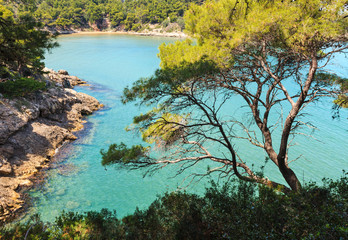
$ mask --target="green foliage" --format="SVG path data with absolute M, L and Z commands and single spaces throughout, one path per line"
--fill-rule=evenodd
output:
M 98 22 L 103 20 L 104 14 L 104 10 L 102 5 L 90 4 L 88 7 L 86 12 L 87 16 L 87 20 L 92 23 Z
M 65 27 L 71 26 L 73 22 L 70 20 L 63 18 L 59 18 L 55 21 L 55 25 L 58 26 L 60 26 L 64 28 Z
M 316 84 L 318 85 L 322 85 L 326 87 L 333 85 L 337 86 L 340 89 L 337 89 L 338 96 L 337 97 L 334 101 L 338 108 L 348 108 L 348 94 L 347 96 L 348 90 L 348 78 L 344 78 L 334 74 L 321 71 L 321 72 L 317 73 L 316 76 Z
M 48 26 L 67 27 L 89 27 L 89 24 L 96 24 L 100 29 L 104 26 L 99 25 L 104 18 L 109 18 L 112 26 L 116 28 L 124 25 L 126 30 L 138 31 L 144 25 L 149 23 L 153 24 L 160 23 L 169 18 L 171 22 L 174 22 L 180 18 L 181 23 L 179 24 L 183 25 L 182 20 L 184 13 L 188 8 L 191 3 L 199 3 L 203 1 L 197 0 L 129 0 L 125 1 L 117 0 L 100 1 L 86 0 L 39 0 L 36 8 L 35 15 Z
M 225 0 L 216 1 L 212 0 L 201 6 L 197 5 L 192 5 L 185 15 L 186 30 L 189 34 L 198 39 L 198 43 L 199 47 L 195 46 L 186 47 L 187 53 L 179 50 L 183 45 L 177 44 L 178 51 L 173 51 L 173 47 L 161 49 L 161 56 L 168 52 L 173 54 L 171 58 L 178 58 L 177 64 L 187 55 L 192 55 L 191 49 L 195 48 L 197 57 L 193 58 L 192 62 L 196 60 L 203 52 L 217 62 L 223 63 L 225 67 L 228 62 L 233 63 L 234 59 L 231 55 L 231 50 L 247 43 L 251 43 L 257 41 L 266 36 L 269 44 L 275 47 L 279 47 L 304 54 L 308 54 L 312 46 L 317 44 L 321 45 L 326 42 L 337 38 L 337 44 L 340 44 L 340 37 L 346 33 L 347 25 L 347 19 L 344 12 L 346 1 L 342 0 L 333 2 L 323 2 L 319 0 L 311 1 L 304 0 L 296 1 L 247 1 Z M 164 67 L 168 59 L 161 57 L 161 63 Z
M 185 22 L 183 18 L 181 17 L 179 17 L 176 21 L 180 27 L 182 31 L 183 30 L 185 29 Z
M 322 71 L 318 71 L 320 72 L 317 72 L 315 78 L 315 82 L 316 84 L 320 84 L 326 86 L 332 86 L 330 85 L 335 84 L 337 85 L 343 90 L 348 90 L 348 78 L 344 78 L 339 76 L 336 74 L 326 72 Z
M 330 76 L 319 71 L 325 67 L 336 53 L 348 50 L 348 24 L 346 0 L 331 1 L 309 0 L 263 0 L 259 1 L 235 0 L 209 0 L 201 5 L 193 5 L 185 14 L 185 29 L 189 35 L 197 40 L 178 41 L 173 44 L 163 44 L 159 47 L 160 67 L 152 77 L 135 82 L 133 86 L 124 90 L 123 103 L 133 101 L 154 107 L 151 118 L 137 123 L 133 127 L 143 134 L 144 141 L 164 135 L 165 124 L 172 130 L 174 125 L 180 129 L 179 137 L 172 141 L 162 141 L 162 145 L 166 146 L 168 142 L 175 143 L 166 156 L 159 159 L 152 159 L 151 165 L 167 163 L 172 164 L 180 162 L 181 166 L 193 161 L 210 160 L 219 164 L 226 174 L 234 173 L 238 178 L 270 185 L 276 187 L 280 185 L 267 178 L 259 177 L 246 162 L 235 146 L 241 140 L 261 149 L 277 167 L 292 190 L 297 191 L 302 187 L 299 179 L 289 165 L 289 141 L 299 132 L 307 134 L 306 130 L 300 129 L 305 126 L 301 113 L 303 107 L 323 96 L 334 96 L 339 85 L 343 92 L 348 81 L 332 74 Z M 234 114 L 227 110 L 238 97 L 243 101 L 247 110 L 239 110 L 242 114 Z M 346 106 L 346 92 L 338 97 L 337 104 Z M 171 114 L 183 117 L 167 121 L 163 117 Z M 242 116 L 243 113 L 251 118 L 249 123 Z M 289 111 L 284 112 L 281 108 L 286 105 Z M 181 173 L 188 168 L 183 167 L 177 172 Z M 282 190 L 286 191 L 288 185 L 283 185 Z M 219 109 L 225 109 L 223 114 Z M 279 127 L 283 130 L 275 131 Z M 243 173 L 239 174 L 238 169 Z
M 57 46 L 54 36 L 49 33 L 42 30 L 43 25 L 35 20 L 31 12 L 25 10 L 32 10 L 33 2 L 29 1 L 24 6 L 22 1 L 15 2 L 13 1 L 6 2 L 0 1 L 0 53 L 0 79 L 3 79 L 0 83 L 0 93 L 7 97 L 16 97 L 25 95 L 45 88 L 45 83 L 35 80 L 34 77 L 41 73 L 44 66 L 43 60 L 45 51 L 49 50 Z
M 165 19 L 161 24 L 164 28 L 168 27 L 169 23 L 170 25 L 170 20 L 169 19 Z
M 133 214 L 117 220 L 116 213 L 104 209 L 100 212 L 88 212 L 84 214 L 64 213 L 56 219 L 55 223 L 43 224 L 37 216 L 26 223 L 0 229 L 0 239 L 23 239 L 26 233 L 29 239 L 164 239 L 327 239 L 346 239 L 348 235 L 348 202 L 347 196 L 348 176 L 346 172 L 339 180 L 324 179 L 323 187 L 310 183 L 299 192 L 285 195 L 266 187 L 244 182 L 234 182 L 220 186 L 213 182 L 203 196 L 181 192 L 167 193 L 156 200 L 145 210 L 136 210 Z
M 37 22 L 30 12 L 18 10 L 16 15 L 10 11 L 4 3 L 0 0 L 0 39 L 1 43 L 0 48 L 1 55 L 0 56 L 0 68 L 2 73 L 7 69 L 18 73 L 23 76 L 34 75 L 32 74 L 40 73 L 44 65 L 43 61 L 45 51 L 57 46 L 57 44 L 54 40 L 54 36 L 47 32 L 41 30 L 43 26 L 41 23 Z M 5 76 L 0 76 L 1 77 L 7 77 Z
M 26 223 L 20 224 L 22 223 L 17 223 L 11 226 L 10 230 L 5 228 L 0 229 L 0 239 L 8 240 L 23 239 L 26 237 L 26 239 L 31 239 L 35 240 L 44 239 L 53 239 L 49 236 L 53 233 L 50 229 L 47 228 L 49 225 L 42 222 L 39 216 L 40 215 L 34 215 L 30 217 L 30 218 Z
M 170 122 L 179 122 L 184 125 L 186 121 L 185 120 L 186 116 L 182 115 L 167 113 L 164 114 L 159 118 L 153 122 L 149 122 L 152 120 L 151 116 L 155 115 L 154 111 L 151 111 L 146 114 L 138 116 L 134 118 L 134 124 L 130 126 L 127 130 L 132 130 L 132 128 L 137 128 L 142 135 L 143 140 L 148 143 L 152 144 L 153 143 L 157 143 L 158 146 L 161 146 L 163 142 L 166 144 L 172 144 L 180 137 L 180 133 L 182 129 L 180 126 L 174 124 L 170 124 Z M 136 127 L 141 123 L 147 127 L 142 127 L 138 128 Z
M 348 98 L 347 94 L 343 95 L 343 93 L 341 96 L 340 94 L 336 100 L 334 100 L 334 103 L 340 107 L 344 108 L 348 108 Z
M 45 89 L 46 84 L 43 82 L 38 81 L 32 78 L 28 78 L 20 77 L 14 80 L 8 80 L 5 82 L 0 83 L 0 93 L 4 95 L 6 97 L 17 97 L 24 96 L 31 93 L 36 91 Z
M 64 212 L 58 217 L 56 218 L 55 225 L 56 229 L 57 229 L 55 237 L 65 239 L 120 239 L 123 235 L 123 231 L 120 227 L 121 222 L 117 219 L 115 211 L 111 212 L 103 208 L 99 213 L 94 211 L 88 212 L 83 215 L 71 212 L 66 213 Z M 51 236 L 55 236 L 52 233 Z
M 102 165 L 104 166 L 122 162 L 124 164 L 128 164 L 144 156 L 148 149 L 147 148 L 140 145 L 136 145 L 129 148 L 123 143 L 119 144 L 114 144 L 110 145 L 108 151 L 101 150 L 102 158 Z

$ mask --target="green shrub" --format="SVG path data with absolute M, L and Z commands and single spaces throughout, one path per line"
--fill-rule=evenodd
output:
M 181 29 L 181 31 L 185 29 L 185 22 L 183 18 L 182 17 L 178 17 L 180 18 L 177 18 L 176 22 L 177 22 Z
M 32 78 L 26 78 L 20 77 L 15 80 L 8 80 L 5 82 L 0 83 L 0 93 L 4 95 L 6 97 L 15 97 L 24 96 L 27 94 L 40 90 L 44 89 L 46 84 L 43 82 L 38 81 Z
M 135 23 L 137 24 L 133 24 L 131 30 L 137 32 L 135 31 L 139 31 L 142 27 L 143 26 L 139 23 Z
M 137 210 L 131 215 L 125 217 L 121 220 L 117 219 L 116 213 L 104 209 L 100 212 L 88 212 L 84 214 L 64 213 L 56 219 L 55 223 L 49 224 L 42 223 L 39 218 L 32 218 L 28 223 L 15 225 L 9 228 L 0 229 L 0 239 L 23 239 L 28 232 L 28 239 L 278 239 L 348 239 L 348 207 L 347 200 L 348 176 L 345 172 L 343 177 L 336 181 L 325 179 L 323 186 L 309 184 L 297 193 L 284 194 L 263 186 L 259 186 L 253 183 L 239 182 L 220 186 L 214 183 L 207 189 L 204 196 L 179 192 L 168 193 L 154 201 L 146 210 Z
M 30 219 L 25 223 L 19 223 L 13 224 L 9 227 L 0 229 L 0 239 L 8 240 L 13 239 L 13 240 L 18 239 L 31 239 L 49 239 L 53 235 L 53 231 L 50 229 L 48 224 L 44 224 L 40 219 L 39 215 L 34 215 L 30 217 Z
M 169 19 L 165 19 L 161 24 L 163 28 L 165 28 L 169 26 L 170 22 L 170 20 Z

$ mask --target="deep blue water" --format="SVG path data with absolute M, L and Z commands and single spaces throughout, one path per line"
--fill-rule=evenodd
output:
M 123 105 L 120 101 L 120 97 L 124 88 L 141 77 L 149 76 L 159 67 L 158 46 L 163 42 L 172 42 L 176 39 L 166 38 L 132 36 L 126 35 L 67 35 L 59 38 L 60 48 L 55 49 L 46 58 L 46 66 L 55 70 L 66 69 L 71 75 L 75 75 L 91 83 L 90 87 L 77 87 L 76 90 L 84 92 L 95 97 L 107 107 L 87 118 L 88 122 L 82 132 L 78 133 L 80 139 L 61 148 L 56 158 L 57 162 L 48 173 L 47 181 L 31 193 L 34 203 L 31 212 L 39 212 L 44 220 L 53 220 L 62 210 L 69 211 L 78 211 L 99 210 L 103 208 L 116 209 L 119 217 L 132 213 L 138 207 L 142 209 L 148 206 L 158 195 L 168 191 L 174 191 L 179 186 L 186 186 L 182 182 L 187 174 L 173 178 L 175 167 L 167 168 L 150 177 L 142 178 L 143 172 L 139 171 L 129 171 L 112 167 L 105 168 L 100 165 L 101 158 L 100 149 L 107 149 L 109 144 L 123 142 L 129 144 L 136 144 L 141 143 L 140 137 L 125 131 L 125 127 L 131 123 L 134 116 L 141 112 L 145 113 L 147 109 L 140 109 L 133 104 Z M 303 157 L 292 164 L 299 177 L 308 181 L 313 180 L 318 181 L 324 177 L 338 178 L 348 165 L 347 112 L 343 112 L 340 120 L 333 121 L 331 117 L 331 99 L 316 104 L 306 110 L 311 114 L 305 118 L 309 120 L 320 130 L 315 131 L 313 135 L 316 139 L 299 136 L 296 141 L 298 145 L 294 146 L 290 154 L 292 158 L 296 158 L 296 153 L 302 153 Z M 255 149 L 251 148 L 249 144 L 239 144 L 237 148 L 243 158 L 251 162 L 256 159 L 262 159 L 264 155 Z M 348 76 L 347 59 L 340 55 L 335 58 L 336 65 L 329 66 L 341 75 Z M 269 162 L 265 169 L 265 173 L 277 181 L 282 181 L 276 168 Z M 201 193 L 208 180 L 188 186 L 188 191 Z M 197 171 L 206 169 L 206 165 L 202 164 L 191 171 Z M 239 108 L 238 102 L 234 102 L 235 110 Z

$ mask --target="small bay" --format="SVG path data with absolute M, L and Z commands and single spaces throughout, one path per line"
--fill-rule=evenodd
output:
M 56 157 L 56 162 L 47 173 L 47 179 L 39 186 L 30 193 L 33 199 L 33 207 L 31 211 L 40 213 L 44 221 L 52 221 L 62 210 L 81 212 L 106 208 L 116 210 L 119 218 L 131 213 L 138 207 L 143 210 L 154 200 L 158 194 L 176 190 L 178 186 L 187 186 L 181 182 L 189 173 L 185 173 L 181 176 L 175 177 L 175 166 L 166 168 L 154 175 L 143 178 L 144 170 L 130 171 L 113 167 L 105 168 L 101 166 L 101 160 L 100 149 L 107 149 L 110 144 L 123 142 L 130 145 L 142 143 L 140 137 L 131 132 L 125 132 L 125 127 L 132 122 L 133 117 L 148 110 L 131 104 L 123 105 L 120 100 L 124 88 L 140 78 L 150 76 L 159 66 L 160 61 L 157 57 L 158 47 L 162 42 L 171 43 L 178 39 L 154 37 L 146 37 L 127 35 L 103 34 L 99 35 L 68 35 L 57 38 L 61 47 L 53 50 L 52 54 L 47 54 L 45 62 L 47 67 L 56 70 L 63 69 L 89 82 L 90 86 L 76 87 L 76 90 L 92 95 L 105 105 L 105 108 L 88 117 L 84 130 L 78 133 L 79 139 L 61 148 Z M 314 132 L 315 139 L 301 136 L 296 140 L 297 144 L 292 151 L 295 159 L 295 153 L 304 155 L 292 165 L 300 179 L 320 181 L 322 177 L 338 178 L 348 165 L 347 138 L 348 125 L 347 112 L 342 111 L 342 117 L 338 120 L 332 120 L 331 113 L 332 103 L 327 99 L 314 105 L 306 110 L 310 115 L 306 118 L 313 123 L 319 130 Z M 246 159 L 260 159 L 259 151 L 251 149 L 249 144 L 240 144 L 237 151 Z M 342 56 L 337 56 L 335 62 L 342 65 L 332 65 L 341 75 L 348 76 L 346 59 Z M 276 169 L 269 162 L 265 169 L 265 174 L 280 182 L 281 178 Z M 199 183 L 190 185 L 187 190 L 191 192 L 200 193 L 204 188 L 208 180 Z M 189 171 L 204 171 L 207 166 L 202 164 Z

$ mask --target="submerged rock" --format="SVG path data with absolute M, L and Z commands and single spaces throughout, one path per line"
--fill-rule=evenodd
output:
M 65 194 L 65 189 L 63 188 L 58 190 L 54 193 L 58 196 L 61 196 Z
M 66 205 L 66 208 L 72 210 L 79 207 L 79 203 L 74 201 L 68 201 Z
M 78 173 L 79 169 L 76 165 L 69 163 L 70 164 L 65 164 L 59 165 L 57 166 L 58 174 L 62 175 L 63 176 L 70 176 L 75 174 Z

